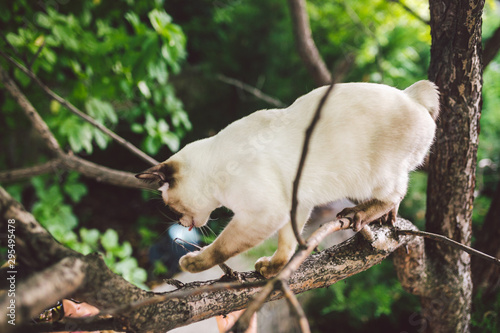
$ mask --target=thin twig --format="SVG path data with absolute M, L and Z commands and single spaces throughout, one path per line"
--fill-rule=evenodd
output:
M 449 245 L 456 247 L 470 254 L 470 255 L 474 255 L 491 262 L 499 266 L 500 266 L 500 260 L 492 256 L 488 255 L 484 253 L 462 244 L 449 238 L 445 236 L 428 232 L 413 230 L 404 230 L 396 229 L 396 234 L 407 235 L 412 235 L 419 236 L 439 241 L 446 243 Z
M 279 100 L 264 93 L 260 90 L 243 82 L 239 80 L 222 75 L 217 75 L 217 79 L 223 82 L 234 86 L 245 91 L 266 102 L 276 107 L 281 108 L 285 107 L 287 105 Z
M 425 19 L 422 17 L 412 9 L 400 0 L 390 0 L 388 1 L 393 2 L 398 4 L 401 6 L 411 15 L 422 22 L 427 25 L 430 25 L 430 21 Z
M 27 66 L 29 70 L 31 70 L 34 63 L 39 56 L 41 52 L 44 47 L 46 42 L 45 39 L 44 39 L 42 43 L 39 47 L 37 51 L 32 58 Z
M 119 144 L 146 162 L 152 165 L 155 165 L 159 163 L 158 161 L 146 154 L 129 142 L 92 118 L 80 110 L 68 101 L 57 94 L 47 86 L 30 70 L 19 63 L 14 59 L 2 51 L 0 49 L 0 54 L 11 63 L 31 78 L 36 83 L 40 86 L 45 93 L 65 107 L 73 113 L 108 135 Z
M 301 158 L 300 158 L 295 179 L 293 183 L 292 198 L 292 204 L 290 213 L 290 217 L 292 225 L 293 230 L 298 243 L 301 248 L 305 247 L 306 244 L 299 231 L 297 225 L 296 215 L 298 203 L 298 191 L 300 180 L 308 152 L 310 140 L 315 127 L 320 118 L 321 112 L 325 102 L 328 96 L 332 90 L 334 86 L 335 82 L 332 82 L 325 92 L 318 104 L 316 111 L 310 124 L 306 131 L 302 151 Z
M 281 288 L 287 301 L 288 301 L 290 308 L 292 312 L 298 321 L 299 327 L 302 333 L 310 333 L 310 329 L 308 321 L 306 316 L 297 298 L 293 292 L 292 292 L 287 283 L 282 283 Z
M 305 243 L 298 230 L 296 216 L 298 201 L 298 193 L 299 185 L 309 148 L 309 144 L 315 127 L 320 119 L 322 110 L 326 100 L 337 82 L 341 81 L 344 76 L 347 72 L 354 61 L 354 56 L 350 54 L 337 66 L 335 71 L 337 74 L 335 78 L 328 87 L 319 102 L 310 124 L 306 130 L 301 155 L 297 169 L 297 173 L 293 182 L 292 197 L 292 202 L 290 214 L 290 218 L 294 234 L 300 247 L 304 247 Z
M 253 315 L 263 304 L 270 296 L 273 291 L 282 284 L 287 282 L 292 274 L 299 268 L 302 263 L 326 236 L 334 232 L 347 229 L 351 227 L 350 222 L 347 218 L 341 218 L 324 224 L 313 233 L 308 239 L 305 247 L 299 248 L 292 258 L 277 276 L 269 280 L 260 293 L 255 296 L 250 303 L 247 308 L 230 330 L 227 332 L 244 332 L 247 328 Z

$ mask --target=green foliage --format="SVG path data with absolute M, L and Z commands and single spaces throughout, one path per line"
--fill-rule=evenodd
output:
M 494 295 L 488 299 L 484 299 L 481 292 L 474 296 L 473 305 L 475 309 L 472 315 L 471 322 L 471 332 L 484 333 L 492 333 L 499 332 L 500 328 L 500 292 Z
M 171 83 L 171 75 L 178 74 L 186 55 L 186 38 L 182 30 L 162 8 L 162 1 L 146 2 L 118 1 L 113 3 L 98 1 L 37 3 L 22 0 L 0 3 L 0 22 L 5 39 L 0 40 L 0 47 L 26 66 L 30 66 L 46 85 L 100 123 L 127 138 L 131 137 L 148 153 L 153 155 L 168 150 L 174 152 L 179 149 L 181 139 L 191 127 L 188 116 Z M 32 206 L 33 214 L 59 242 L 85 254 L 94 251 L 102 252 L 106 262 L 113 270 L 135 284 L 145 287 L 146 273 L 133 257 L 131 242 L 118 242 L 118 234 L 112 229 L 102 230 L 81 228 L 74 208 L 90 190 L 76 172 L 50 177 L 35 177 L 28 183 L 9 186 L 9 190 L 19 200 L 32 186 L 37 200 Z M 58 102 L 51 100 L 20 71 L 0 60 L 12 73 L 24 92 L 46 122 L 62 147 L 71 149 L 73 153 L 90 155 L 102 150 L 111 151 L 110 138 L 73 114 Z M 3 139 L 17 136 L 19 132 L 26 132 L 26 123 L 15 102 L 8 98 L 0 98 L 2 115 L 9 131 L 2 133 L 2 152 L 10 149 L 6 144 L 13 141 Z M 16 155 L 0 160 L 1 169 L 13 168 L 12 161 L 24 161 L 13 166 L 18 167 L 45 161 L 46 157 L 35 149 L 30 152 L 28 162 L 24 160 L 24 150 L 17 148 Z
M 74 104 L 101 123 L 112 128 L 116 126 L 119 120 L 124 121 L 136 131 L 145 127 L 152 137 L 145 137 L 141 145 L 149 154 L 157 154 L 163 144 L 173 151 L 178 150 L 180 139 L 191 126 L 182 104 L 176 97 L 168 76 L 180 72 L 180 63 L 186 56 L 185 47 L 186 39 L 181 29 L 160 6 L 137 6 L 122 0 L 120 6 L 114 6 L 111 10 L 98 0 L 93 2 L 73 3 L 41 9 L 22 2 L 18 5 L 1 3 L 0 10 L 10 12 L 14 15 L 23 15 L 34 19 L 23 26 L 24 20 L 9 21 L 6 33 L 6 40 L 27 58 L 32 58 L 41 49 L 32 69 L 46 82 Z M 91 155 L 95 143 L 101 149 L 105 149 L 110 140 L 99 131 L 53 102 L 50 108 L 51 114 L 45 119 L 62 144 L 68 143 L 74 152 L 84 151 Z M 29 79 L 16 69 L 13 74 L 25 86 L 29 85 Z M 152 130 L 151 122 L 159 124 Z M 7 49 L 6 43 L 1 43 L 2 49 Z M 167 118 L 172 125 L 165 127 Z
M 288 103 L 315 87 L 296 51 L 287 3 L 280 0 L 224 1 L 198 0 L 196 4 L 180 0 L 156 1 L 91 1 L 42 4 L 21 0 L 0 2 L 0 21 L 3 33 L 24 62 L 29 64 L 40 49 L 32 68 L 45 83 L 82 110 L 151 154 L 161 156 L 177 150 L 193 123 L 196 128 L 189 141 L 215 132 L 232 121 L 252 111 L 270 106 L 213 79 L 218 74 L 236 77 Z M 314 38 L 320 52 L 330 68 L 350 52 L 356 54 L 356 62 L 345 81 L 381 82 L 403 88 L 426 76 L 430 53 L 429 27 L 395 2 L 384 0 L 333 0 L 308 0 L 307 5 Z M 116 230 L 81 227 L 86 218 L 77 218 L 73 207 L 86 199 L 95 185 L 72 173 L 49 177 L 36 177 L 28 184 L 10 185 L 7 190 L 21 201 L 32 186 L 37 198 L 32 208 L 35 215 L 59 241 L 83 253 L 102 252 L 109 266 L 138 285 L 143 285 L 146 276 L 132 256 L 132 244 L 146 247 L 157 240 L 165 228 L 157 219 L 143 215 L 136 221 L 110 221 L 113 225 L 137 230 L 138 242 L 120 241 Z M 395 331 L 399 320 L 408 323 L 408 313 L 418 312 L 417 299 L 402 291 L 389 261 L 327 289 L 314 292 L 307 310 L 313 329 L 329 331 L 333 322 L 346 324 L 344 331 L 366 331 L 377 320 L 386 321 L 390 327 L 385 331 Z M 42 115 L 63 147 L 99 160 L 104 155 L 110 155 L 105 161 L 131 170 L 139 167 L 130 162 L 134 157 L 121 157 L 102 133 L 78 118 L 57 102 L 51 101 L 18 70 L 9 68 L 22 89 Z M 500 161 L 500 108 L 500 58 L 498 57 L 484 72 L 483 109 L 478 157 L 479 161 L 474 219 L 474 227 L 479 228 L 489 206 L 491 192 L 498 182 L 498 165 Z M 29 163 L 44 161 L 35 148 L 26 155 L 26 146 L 18 145 L 26 138 L 18 133 L 28 133 L 29 125 L 13 100 L 0 96 L 1 109 L 0 118 L 6 129 L 0 135 L 0 150 L 12 153 L 0 155 L 1 169 L 30 165 L 25 162 L 27 155 Z M 412 174 L 408 193 L 401 207 L 401 214 L 424 226 L 426 175 L 419 172 Z M 498 331 L 498 301 L 492 306 L 481 308 L 478 300 L 472 323 L 478 331 Z M 489 0 L 484 17 L 484 36 L 486 40 L 500 24 L 499 5 Z M 424 19 L 428 19 L 428 2 L 403 1 Z M 120 190 L 110 193 L 99 188 L 93 194 L 100 205 L 107 205 L 110 197 L 120 196 Z M 250 251 L 257 257 L 271 254 L 277 242 L 267 242 L 263 248 Z M 122 206 L 106 207 L 107 211 L 117 214 L 134 200 L 124 194 Z M 153 269 L 157 274 L 164 274 L 168 268 L 155 262 Z M 144 201 L 149 203 L 154 194 L 142 192 Z M 4 41 L 0 39 L 0 47 L 12 53 Z M 189 53 L 187 71 L 180 71 Z
M 417 225 L 421 230 L 425 229 L 424 222 L 425 222 L 426 202 L 427 174 L 421 171 L 411 172 L 410 177 L 408 191 L 400 206 L 399 213 L 402 217 L 408 219 Z
M 67 202 L 78 203 L 87 193 L 87 187 L 78 181 L 79 175 L 73 172 L 68 175 L 63 183 L 51 182 L 50 177 L 36 177 L 31 180 L 38 200 L 33 206 L 32 212 L 36 219 L 61 243 L 85 255 L 94 252 L 102 252 L 106 263 L 111 270 L 121 275 L 130 282 L 147 290 L 145 283 L 147 279 L 147 274 L 145 270 L 139 267 L 136 259 L 132 257 L 132 245 L 126 241 L 120 244 L 117 232 L 111 228 L 102 233 L 96 229 L 81 228 L 77 232 L 78 219 L 75 215 L 72 206 Z
M 63 185 L 58 182 L 53 182 L 52 177 L 38 177 L 32 178 L 31 182 L 35 190 L 38 201 L 32 206 L 32 212 L 35 217 L 54 237 L 57 240 L 63 244 L 70 244 L 77 239 L 76 234 L 72 231 L 78 224 L 78 220 L 74 213 L 71 205 L 67 203 L 66 197 L 71 197 L 72 202 L 78 202 L 87 190 L 85 186 L 77 182 L 78 178 L 78 174 L 72 172 Z M 73 189 L 76 192 L 72 193 Z
M 404 322 L 409 314 L 418 310 L 418 301 L 415 297 L 405 292 L 394 275 L 391 261 L 387 260 L 366 271 L 339 282 L 327 288 L 309 292 L 304 296 L 307 315 L 310 322 L 312 331 L 321 332 L 335 324 L 337 332 L 364 332 L 367 327 L 374 327 L 369 324 L 377 320 L 384 321 L 386 326 L 395 330 L 402 327 L 400 321 Z

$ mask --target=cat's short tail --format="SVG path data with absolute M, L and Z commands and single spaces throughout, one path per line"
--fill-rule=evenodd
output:
M 438 118 L 439 114 L 439 92 L 437 86 L 433 83 L 427 80 L 423 80 L 415 83 L 403 91 L 409 96 L 409 97 L 426 108 L 429 112 L 434 121 Z

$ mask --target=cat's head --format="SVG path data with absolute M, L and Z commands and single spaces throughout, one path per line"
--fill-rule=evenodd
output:
M 144 181 L 158 184 L 158 189 L 161 193 L 164 202 L 175 212 L 181 216 L 179 222 L 190 230 L 194 227 L 200 227 L 206 224 L 213 209 L 203 202 L 207 200 L 200 199 L 199 190 L 188 179 L 189 175 L 181 175 L 181 163 L 168 160 L 135 175 L 135 177 Z

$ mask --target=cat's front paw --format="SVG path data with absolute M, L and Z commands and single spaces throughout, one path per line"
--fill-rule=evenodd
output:
M 195 273 L 203 271 L 213 266 L 214 265 L 210 266 L 204 259 L 201 255 L 202 251 L 195 251 L 186 254 L 180 258 L 179 263 L 182 270 L 188 272 Z
M 273 277 L 279 273 L 284 266 L 285 266 L 286 262 L 279 261 L 279 262 L 271 260 L 274 258 L 270 257 L 263 257 L 259 259 L 256 261 L 255 266 L 256 271 L 266 278 L 270 278 Z

